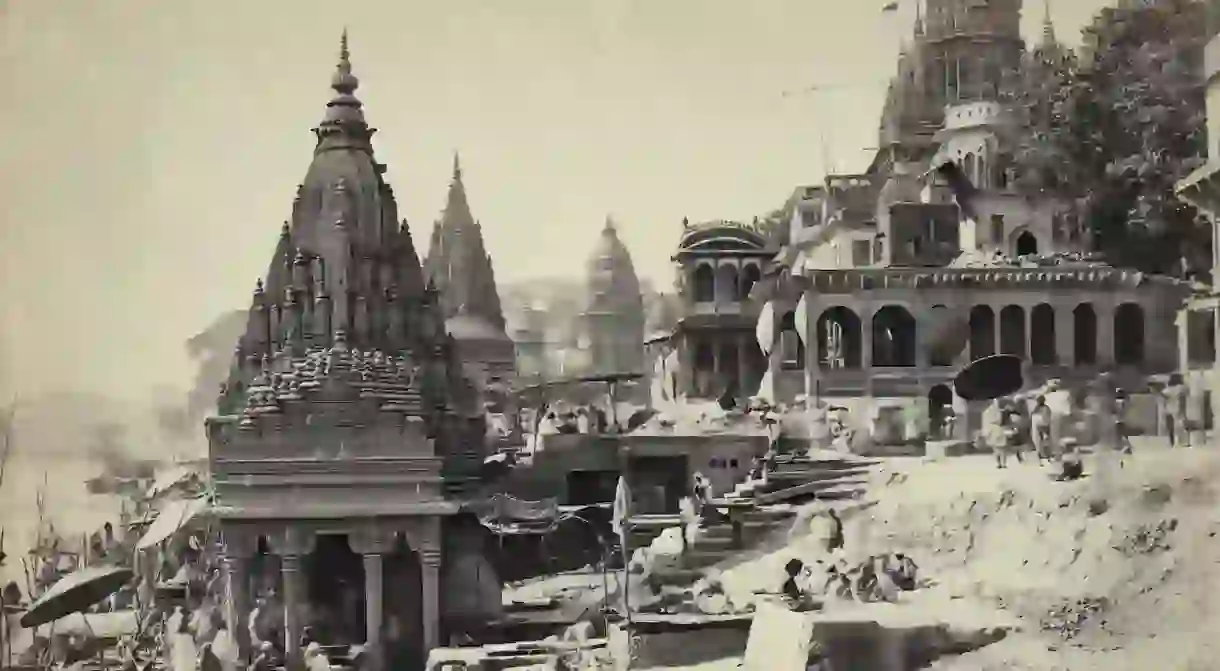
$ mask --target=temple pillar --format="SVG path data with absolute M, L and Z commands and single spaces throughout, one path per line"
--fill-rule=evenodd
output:
M 689 331 L 681 335 L 682 348 L 680 356 L 681 361 L 680 372 L 680 386 L 684 393 L 692 397 L 696 395 L 695 380 L 695 369 L 697 342 Z
M 997 306 L 993 304 L 987 304 L 994 316 L 993 321 L 994 326 L 993 331 L 993 346 L 992 350 L 994 354 L 1001 354 L 1003 351 L 1001 347 L 1003 329 L 1001 315 L 1004 305 Z
M 302 624 L 300 620 L 300 612 L 301 602 L 304 597 L 301 581 L 300 568 L 300 557 L 295 554 L 282 554 L 280 560 L 280 567 L 283 586 L 284 630 L 284 649 L 291 668 L 297 666 L 300 660 L 300 645 L 302 630 Z
M 743 400 L 747 401 L 756 391 L 753 387 L 750 371 L 751 363 L 753 359 L 750 352 L 750 334 L 740 338 L 737 348 L 738 350 L 738 361 L 739 393 Z
M 913 316 L 916 324 L 914 337 L 916 358 L 915 357 L 916 370 L 922 373 L 930 367 L 930 357 L 926 344 L 928 340 L 925 331 L 931 327 L 930 318 L 932 314 L 928 307 L 918 300 L 913 307 Z
M 440 569 L 442 558 L 442 553 L 438 544 L 432 547 L 424 547 L 419 551 L 421 572 L 421 615 L 423 626 L 424 648 L 426 652 L 440 646 Z
M 250 578 L 249 567 L 250 563 L 248 558 L 240 556 L 226 555 L 223 560 L 223 565 L 228 595 L 225 608 L 225 617 L 229 631 L 233 636 L 243 654 L 250 649 L 249 631 L 246 625 L 246 618 L 251 611 L 249 590 Z
M 373 662 L 372 669 L 382 669 L 381 661 L 383 657 L 381 647 L 381 641 L 383 610 L 383 555 L 379 553 L 364 553 L 362 557 L 365 576 L 365 585 L 366 649 L 371 653 Z
M 817 341 L 817 320 L 821 310 L 814 292 L 806 290 L 804 296 L 805 323 L 806 327 L 805 332 L 797 334 L 803 344 L 804 350 L 804 357 L 803 366 L 805 374 L 805 393 L 809 403 L 821 403 L 821 386 L 822 368 L 820 364 L 820 345 Z
M 861 325 L 861 369 L 865 374 L 865 395 L 871 398 L 873 394 L 872 381 L 872 375 L 868 374 L 873 364 L 873 320 L 875 311 L 872 305 L 863 305 L 860 313 Z

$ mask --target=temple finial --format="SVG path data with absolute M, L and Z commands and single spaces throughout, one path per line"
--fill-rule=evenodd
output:
M 608 232 L 615 232 L 616 229 L 613 217 L 613 215 L 608 213 L 605 218 L 604 230 Z
M 460 181 L 462 176 L 460 161 L 460 155 L 458 151 L 454 149 L 453 158 L 453 166 L 452 177 L 454 181 Z
M 340 94 L 351 95 L 358 87 L 359 81 L 352 73 L 352 66 L 350 60 L 350 56 L 348 32 L 345 26 L 341 34 L 339 58 L 334 76 L 332 80 L 332 88 Z
M 1050 0 L 1044 0 L 1044 11 L 1042 35 L 1044 44 L 1052 44 L 1057 41 L 1054 29 L 1054 25 L 1051 12 L 1051 4 Z

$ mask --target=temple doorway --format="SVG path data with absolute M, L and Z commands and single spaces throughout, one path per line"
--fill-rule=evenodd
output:
M 1023 231 L 1016 237 L 1015 244 L 1015 256 L 1037 255 L 1038 251 L 1038 242 L 1036 237 L 1029 231 Z
M 953 393 L 946 385 L 938 384 L 931 388 L 928 394 L 929 437 L 936 440 L 948 438 L 945 425 L 945 419 L 949 414 L 946 410 L 951 410 L 953 401 Z
M 310 629 L 314 639 L 323 644 L 358 644 L 366 641 L 363 563 L 361 557 L 352 550 L 346 534 L 321 534 L 316 537 L 314 551 L 305 557 L 307 612 L 302 624 Z
M 421 565 L 418 553 L 413 550 L 404 534 L 396 534 L 391 552 L 383 558 L 383 632 L 382 637 L 387 669 L 423 669 L 426 662 L 426 652 L 424 648 L 424 626 L 421 607 L 422 595 Z

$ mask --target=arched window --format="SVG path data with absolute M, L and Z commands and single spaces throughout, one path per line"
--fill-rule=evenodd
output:
M 1090 303 L 1082 303 L 1073 310 L 1074 350 L 1074 363 L 1078 365 L 1093 365 L 1097 363 L 1097 320 L 1095 311 Z
M 1114 315 L 1114 355 L 1115 363 L 1122 365 L 1135 365 L 1143 363 L 1145 354 L 1144 329 L 1144 313 L 1142 307 L 1134 303 L 1125 303 L 1118 306 Z
M 792 310 L 783 315 L 780 322 L 779 342 L 782 366 L 786 369 L 803 369 L 805 361 L 805 350 L 804 345 L 796 330 L 795 314 Z
M 694 302 L 699 303 L 713 302 L 715 299 L 715 276 L 711 265 L 701 263 L 695 268 L 693 279 L 693 294 Z
M 917 324 L 911 313 L 899 305 L 888 305 L 877 311 L 872 320 L 872 365 L 880 367 L 908 367 L 916 365 L 916 346 Z

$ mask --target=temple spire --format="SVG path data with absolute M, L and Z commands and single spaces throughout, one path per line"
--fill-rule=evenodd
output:
M 455 182 L 460 182 L 462 174 L 461 169 L 459 152 L 455 150 L 453 155 L 453 159 L 452 180 Z
M 1042 40 L 1044 45 L 1049 45 L 1057 43 L 1051 11 L 1051 0 L 1044 0 L 1044 11 L 1042 33 Z
M 375 131 L 368 126 L 364 118 L 361 101 L 354 95 L 359 86 L 359 79 L 354 75 L 350 57 L 348 33 L 345 27 L 341 35 L 338 61 L 331 79 L 331 88 L 334 94 L 328 103 L 324 118 L 315 130 L 319 140 L 319 149 L 323 149 L 322 142 L 331 136 L 337 139 L 327 144 L 327 148 L 333 147 L 354 146 L 366 147 L 369 140 Z

